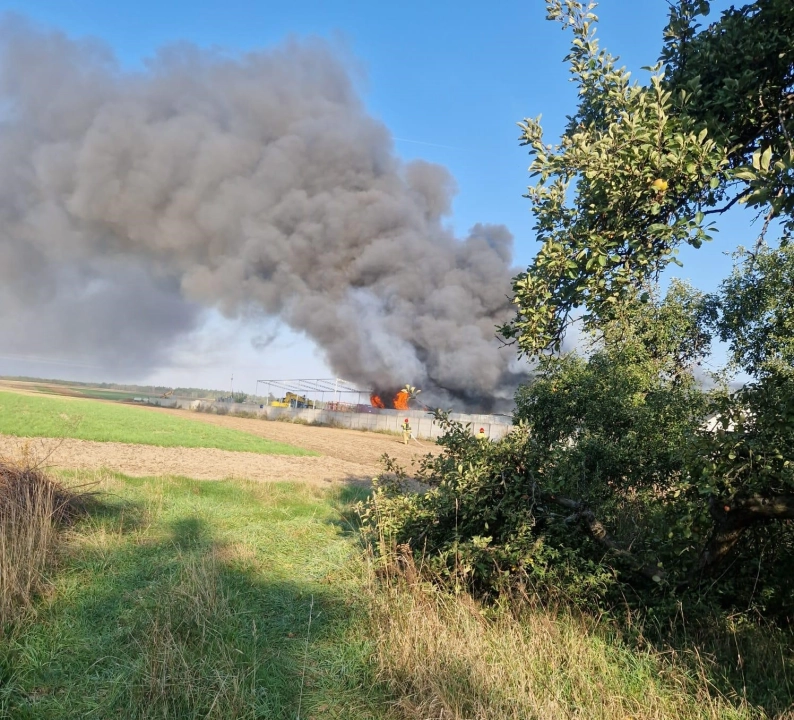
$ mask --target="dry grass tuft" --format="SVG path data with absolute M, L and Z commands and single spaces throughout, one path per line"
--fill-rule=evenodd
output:
M 57 543 L 59 526 L 70 523 L 85 511 L 89 494 L 74 492 L 48 477 L 41 467 L 24 457 L 22 463 L 0 459 L 0 628 L 30 608 L 33 597 L 43 587 L 46 568 L 51 562 Z
M 369 631 L 375 640 L 379 679 L 391 689 L 402 717 L 426 720 L 470 720 L 536 718 L 566 718 L 656 720 L 710 720 L 751 717 L 748 707 L 729 703 L 711 686 L 706 677 L 654 651 L 626 647 L 565 610 L 528 606 L 517 612 L 487 610 L 465 592 L 457 595 L 442 592 L 423 579 L 409 552 L 401 552 L 392 567 L 372 574 L 370 596 L 372 607 Z

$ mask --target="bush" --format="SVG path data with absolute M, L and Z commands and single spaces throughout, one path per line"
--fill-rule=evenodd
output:
M 690 374 L 666 375 L 629 343 L 618 352 L 603 348 L 586 359 L 574 356 L 543 360 L 535 383 L 518 391 L 514 430 L 497 443 L 474 439 L 467 428 L 439 412 L 436 417 L 446 432 L 439 440 L 444 452 L 423 460 L 416 478 L 428 488 L 420 494 L 407 491 L 404 472 L 390 461 L 368 506 L 363 509 L 366 530 L 397 544 L 408 544 L 436 575 L 467 584 L 484 594 L 496 594 L 523 584 L 601 609 L 628 602 L 631 606 L 676 609 L 680 601 L 755 610 L 788 623 L 794 615 L 794 583 L 789 563 L 794 544 L 791 503 L 792 465 L 785 449 L 794 445 L 794 384 L 789 376 L 768 377 L 735 393 L 699 390 Z M 716 431 L 705 423 L 710 415 L 721 418 Z
M 248 419 L 256 419 L 260 416 L 256 412 L 248 411 L 237 411 L 233 410 L 232 414 L 236 417 Z
M 44 582 L 45 572 L 57 544 L 59 525 L 70 522 L 85 511 L 87 495 L 76 494 L 49 478 L 40 468 L 27 464 L 22 465 L 0 460 L 0 628 L 14 619 L 30 605 L 35 593 L 40 590 Z

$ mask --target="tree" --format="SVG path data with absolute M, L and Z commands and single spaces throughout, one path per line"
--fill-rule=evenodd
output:
M 615 65 L 618 59 L 599 47 L 595 34 L 594 2 L 587 5 L 573 0 L 548 0 L 548 16 L 573 32 L 572 48 L 567 58 L 581 100 L 558 145 L 546 145 L 539 117 L 522 122 L 522 140 L 533 159 L 529 170 L 538 180 L 529 192 L 540 249 L 530 268 L 514 279 L 515 318 L 501 329 L 503 336 L 529 355 L 551 348 L 558 349 L 567 327 L 580 312 L 586 326 L 610 318 L 614 305 L 642 292 L 674 258 L 683 242 L 698 247 L 713 233 L 711 217 L 742 201 L 766 214 L 765 229 L 775 217 L 784 216 L 786 233 L 791 232 L 794 203 L 794 88 L 794 5 L 786 0 L 763 0 L 724 14 L 719 22 L 698 33 L 697 17 L 708 11 L 708 2 L 683 0 L 673 9 L 661 61 L 652 68 L 649 84 L 631 83 L 628 71 Z
M 539 119 L 522 123 L 523 140 L 534 159 L 530 170 L 539 180 L 529 191 L 541 248 L 531 267 L 514 280 L 516 317 L 502 332 L 530 356 L 559 347 L 566 329 L 579 312 L 587 330 L 602 334 L 614 371 L 620 367 L 615 350 L 626 343 L 609 332 L 632 305 L 649 301 L 649 289 L 683 242 L 699 247 L 714 229 L 709 217 L 742 203 L 756 209 L 764 222 L 754 247 L 697 320 L 702 328 L 708 320 L 732 350 L 734 365 L 757 378 L 738 393 L 714 395 L 711 411 L 722 420 L 715 434 L 690 428 L 699 439 L 680 476 L 669 474 L 663 486 L 688 499 L 687 518 L 700 514 L 700 535 L 707 540 L 696 566 L 702 571 L 725 557 L 747 528 L 757 523 L 794 518 L 794 498 L 790 454 L 794 435 L 793 356 L 792 255 L 787 246 L 794 222 L 794 5 L 786 0 L 761 0 L 727 12 L 704 30 L 697 21 L 710 10 L 704 0 L 681 0 L 672 9 L 662 56 L 646 85 L 630 82 L 628 73 L 595 40 L 593 6 L 569 0 L 548 0 L 549 17 L 572 29 L 573 41 L 568 60 L 580 94 L 579 105 L 557 147 L 545 145 Z M 765 236 L 775 218 L 781 222 L 780 249 L 769 251 Z M 659 316 L 649 302 L 647 317 Z M 701 500 L 711 509 L 704 519 Z
M 680 0 L 672 9 L 661 58 L 645 85 L 635 82 L 596 41 L 594 5 L 568 0 L 547 0 L 548 15 L 574 34 L 568 60 L 580 100 L 558 144 L 546 144 L 539 118 L 522 122 L 522 143 L 529 147 L 536 184 L 528 190 L 540 248 L 531 266 L 513 280 L 516 315 L 500 332 L 537 363 L 537 380 L 517 393 L 516 430 L 504 443 L 477 445 L 444 414 L 444 453 L 423 463 L 419 476 L 434 489 L 420 496 L 394 495 L 392 486 L 376 494 L 369 517 L 397 539 L 436 554 L 442 567 L 452 562 L 487 589 L 508 581 L 517 570 L 549 578 L 564 566 L 577 568 L 567 581 L 590 589 L 627 581 L 652 593 L 694 586 L 709 575 L 708 591 L 734 603 L 763 600 L 775 612 L 794 617 L 791 554 L 794 544 L 794 400 L 794 254 L 787 243 L 794 224 L 794 4 L 787 0 L 761 0 L 727 12 L 705 29 L 697 21 L 710 7 L 702 0 Z M 735 272 L 712 297 L 676 283 L 662 299 L 656 281 L 684 242 L 699 248 L 714 232 L 713 216 L 745 203 L 763 219 L 752 249 L 739 254 Z M 730 345 L 733 365 L 753 378 L 734 393 L 722 386 L 704 393 L 694 371 L 708 353 L 712 333 Z M 590 344 L 586 354 L 559 355 L 565 331 L 579 318 Z M 781 229 L 776 249 L 766 245 L 769 228 Z M 731 559 L 739 570 L 731 574 L 714 572 Z
M 720 316 L 716 326 L 720 339 L 729 344 L 733 365 L 759 378 L 775 372 L 780 373 L 794 367 L 794 247 L 785 243 L 775 249 L 761 247 L 752 252 L 741 250 L 736 254 L 737 264 L 731 276 L 723 282 L 718 296 L 712 299 L 715 310 Z

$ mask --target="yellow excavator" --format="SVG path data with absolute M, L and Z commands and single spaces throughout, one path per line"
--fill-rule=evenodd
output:
M 306 397 L 298 395 L 292 392 L 287 392 L 282 400 L 275 400 L 271 402 L 271 407 L 280 407 L 305 408 L 309 407 Z
M 285 395 L 285 402 L 287 402 L 290 407 L 299 408 L 304 408 L 308 407 L 307 400 L 305 396 L 301 396 L 291 392 L 287 392 Z

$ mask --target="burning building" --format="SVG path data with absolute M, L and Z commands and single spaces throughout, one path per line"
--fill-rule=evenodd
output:
M 383 409 L 388 409 L 405 410 L 409 409 L 409 403 L 410 397 L 407 391 L 401 389 L 396 391 L 376 391 L 371 394 L 370 399 L 373 407 Z

